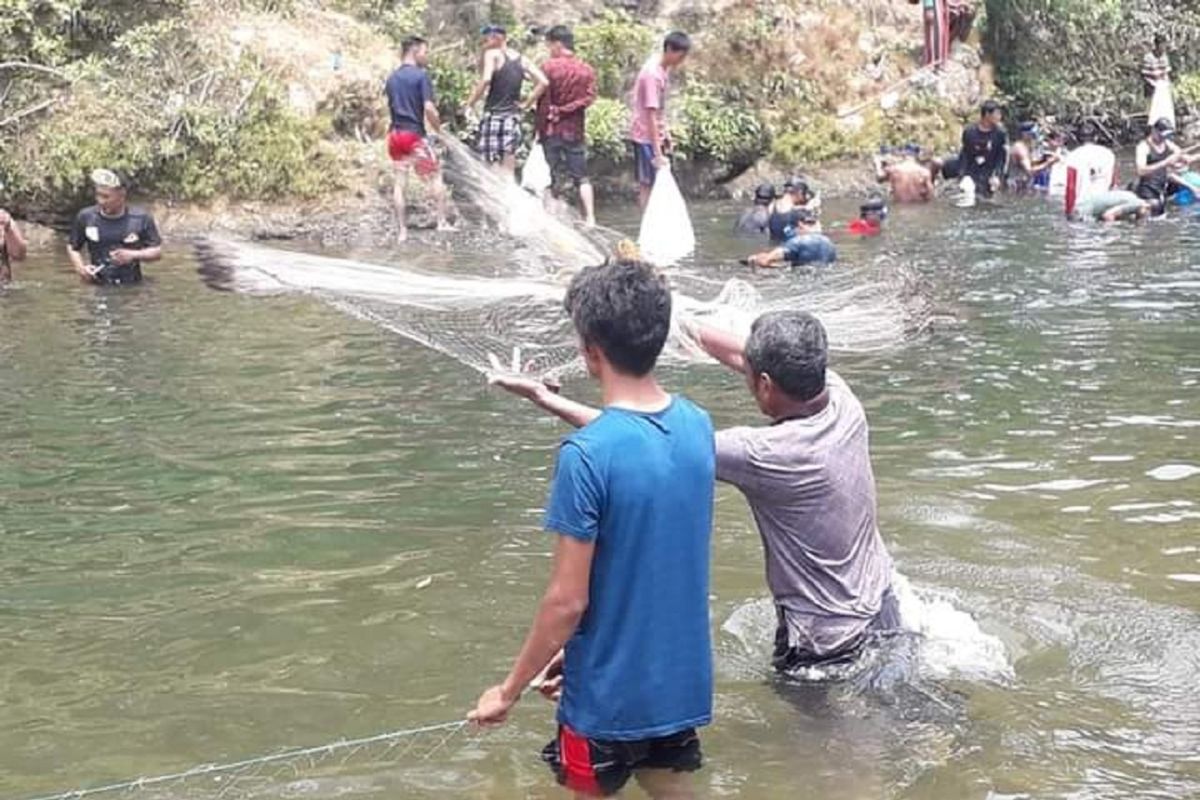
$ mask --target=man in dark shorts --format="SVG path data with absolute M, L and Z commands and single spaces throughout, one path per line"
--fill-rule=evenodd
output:
M 162 258 L 162 241 L 153 216 L 144 210 L 129 208 L 127 200 L 128 180 L 117 172 L 106 169 L 97 169 L 90 175 L 95 188 L 96 204 L 80 211 L 73 223 L 68 242 L 68 257 L 74 269 L 85 282 L 104 285 L 123 285 L 142 282 L 142 263 L 157 261 Z M 84 260 L 83 252 L 86 247 L 88 260 Z
M 547 87 L 547 80 L 539 68 L 508 45 L 506 28 L 492 23 L 482 29 L 483 45 L 481 76 L 466 103 L 466 108 L 473 108 L 486 92 L 484 110 L 479 127 L 477 150 L 481 158 L 510 178 L 515 178 L 516 156 L 522 142 L 521 121 L 523 113 L 534 107 Z M 521 101 L 522 86 L 526 80 L 534 81 L 535 87 L 527 101 Z
M 0 284 L 12 280 L 11 261 L 23 261 L 27 254 L 27 242 L 19 228 L 7 210 L 0 208 Z
M 691 51 L 691 38 L 685 33 L 677 31 L 669 34 L 665 39 L 661 56 L 648 62 L 639 73 L 631 97 L 631 122 L 630 137 L 633 149 L 635 175 L 639 188 L 639 208 L 645 209 L 659 168 L 666 166 L 670 143 L 666 120 L 666 106 L 669 89 L 669 75 L 671 70 L 681 65 Z
M 613 796 L 633 777 L 654 798 L 679 800 L 692 797 L 688 774 L 702 767 L 697 728 L 712 721 L 713 671 L 708 601 L 714 470 L 713 427 L 707 414 L 685 398 L 667 394 L 652 374 L 671 327 L 671 293 L 664 278 L 639 262 L 622 261 L 583 270 L 572 282 L 565 302 L 580 338 L 584 360 L 601 387 L 606 407 L 601 412 L 561 397 L 540 382 L 515 375 L 493 375 L 491 381 L 578 426 L 560 448 L 544 525 L 557 536 L 551 579 L 525 643 L 505 681 L 485 692 L 468 718 L 480 724 L 501 724 L 530 682 L 542 675 L 542 693 L 553 694 L 561 681 L 558 736 L 542 753 L 563 786 L 583 796 Z
M 1008 137 L 1002 126 L 1003 114 L 1000 105 L 991 99 L 981 105 L 980 121 L 965 128 L 962 135 L 962 145 L 958 161 L 960 174 L 971 179 L 974 185 L 974 192 L 976 196 L 990 197 L 998 187 L 1007 162 Z
M 588 176 L 586 142 L 586 109 L 595 102 L 597 95 L 596 77 L 593 68 L 574 54 L 574 34 L 566 26 L 555 26 L 545 34 L 551 56 L 541 67 L 549 86 L 540 99 L 537 110 L 537 131 L 552 171 L 556 176 L 565 171 L 578 191 L 585 224 L 589 227 L 596 226 L 594 192 Z
M 411 172 L 415 172 L 418 178 L 427 183 L 435 206 L 438 230 L 449 230 L 446 216 L 447 194 L 442 178 L 440 162 L 428 138 L 427 129 L 431 128 L 437 134 L 441 134 L 441 120 L 435 101 L 434 89 L 426 68 L 428 63 L 428 43 L 420 37 L 410 37 L 402 42 L 402 64 L 388 78 L 385 85 L 391 119 L 391 128 L 388 139 L 388 151 L 394 166 L 395 177 L 393 197 L 398 241 L 406 241 L 408 234 L 405 189 Z
M 716 433 L 717 479 L 737 487 L 747 499 L 764 543 L 768 583 L 775 600 L 778 622 L 773 663 L 783 674 L 809 667 L 841 663 L 854 659 L 871 636 L 900 629 L 899 609 L 891 589 L 893 563 L 877 527 L 876 487 L 870 458 L 868 425 L 864 409 L 848 385 L 828 367 L 828 343 L 823 325 L 806 311 L 769 312 L 754 322 L 748 338 L 708 327 L 691 327 L 687 332 L 708 354 L 744 377 L 758 406 L 772 424 L 761 427 L 737 427 Z

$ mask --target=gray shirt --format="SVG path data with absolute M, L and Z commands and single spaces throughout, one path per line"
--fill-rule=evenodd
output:
M 720 431 L 716 437 L 718 480 L 737 486 L 747 498 L 763 540 L 768 584 L 787 630 L 789 645 L 822 656 L 838 651 L 861 635 L 881 608 L 882 598 L 891 585 L 892 562 L 876 525 L 876 487 L 869 454 L 868 425 L 863 407 L 846 383 L 832 371 L 827 372 L 828 407 L 811 417 L 783 421 L 769 427 L 743 427 Z

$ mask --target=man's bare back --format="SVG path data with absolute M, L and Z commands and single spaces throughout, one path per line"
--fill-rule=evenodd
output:
M 930 170 L 913 159 L 906 159 L 884 168 L 883 175 L 890 186 L 895 201 L 903 203 L 914 203 L 929 202 L 933 200 L 935 193 L 932 176 Z

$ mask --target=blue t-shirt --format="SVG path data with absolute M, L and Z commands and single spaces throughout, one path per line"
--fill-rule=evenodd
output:
M 395 70 L 388 78 L 385 87 L 390 109 L 392 130 L 416 132 L 422 136 L 426 136 L 425 117 L 425 104 L 435 98 L 432 83 L 426 70 L 414 65 L 406 64 Z
M 783 246 L 786 259 L 791 265 L 802 265 L 816 263 L 827 264 L 837 262 L 837 253 L 834 244 L 828 237 L 822 234 L 811 233 L 794 236 L 788 239 Z
M 683 397 L 674 397 L 669 407 L 655 415 L 608 407 L 598 419 L 567 437 L 560 450 L 545 521 L 546 530 L 595 544 L 587 610 L 565 650 L 563 691 L 557 719 L 588 739 L 634 741 L 669 735 L 711 722 L 713 685 L 708 589 L 715 469 L 714 431 L 708 414 Z

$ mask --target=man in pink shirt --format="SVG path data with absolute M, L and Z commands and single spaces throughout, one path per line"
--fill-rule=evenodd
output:
M 634 152 L 635 174 L 639 187 L 639 207 L 645 209 L 658 169 L 667 164 L 665 152 L 669 150 L 669 136 L 665 115 L 670 70 L 678 66 L 685 60 L 691 49 L 691 38 L 685 33 L 677 31 L 666 36 L 661 57 L 647 63 L 639 73 L 631 98 L 632 123 L 630 133 Z

